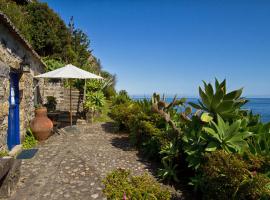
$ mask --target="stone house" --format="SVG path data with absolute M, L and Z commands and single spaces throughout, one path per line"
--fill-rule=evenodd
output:
M 10 149 L 14 146 L 20 143 L 23 139 L 30 122 L 34 115 L 34 106 L 42 102 L 42 96 L 38 90 L 43 86 L 43 80 L 38 80 L 33 77 L 45 71 L 45 65 L 37 53 L 33 49 L 29 43 L 23 38 L 8 18 L 7 16 L 0 12 L 0 151 L 8 148 Z

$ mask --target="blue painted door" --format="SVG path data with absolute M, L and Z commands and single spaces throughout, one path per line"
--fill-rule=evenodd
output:
M 15 73 L 10 73 L 10 87 L 9 106 L 8 126 L 7 144 L 8 144 L 9 151 L 10 150 L 16 145 L 20 144 L 20 129 L 19 110 L 19 100 L 20 102 L 19 93 L 19 78 L 20 78 L 19 74 Z

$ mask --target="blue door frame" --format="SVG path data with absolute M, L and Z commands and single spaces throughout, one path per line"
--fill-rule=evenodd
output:
M 10 87 L 9 106 L 8 126 L 7 143 L 9 151 L 10 150 L 15 146 L 19 144 L 20 144 L 20 132 L 19 107 L 20 100 L 19 95 L 19 83 L 20 75 L 17 73 L 10 73 Z

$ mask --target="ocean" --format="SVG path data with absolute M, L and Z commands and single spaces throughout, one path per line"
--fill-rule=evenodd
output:
M 245 105 L 242 107 L 245 109 L 250 110 L 255 114 L 260 114 L 261 116 L 261 120 L 264 122 L 270 122 L 270 98 L 248 98 L 249 102 Z M 189 102 L 193 102 L 196 103 L 198 99 L 194 98 L 187 98 L 188 103 Z M 138 99 L 142 99 L 145 97 L 140 97 L 136 96 L 138 97 L 133 97 L 133 99 L 140 100 Z M 170 102 L 174 98 L 166 98 L 166 101 Z M 148 98 L 147 96 L 146 98 Z

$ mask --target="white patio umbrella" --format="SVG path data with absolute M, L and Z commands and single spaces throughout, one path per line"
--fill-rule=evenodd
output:
M 69 64 L 63 67 L 46 73 L 36 76 L 34 77 L 39 78 L 43 78 L 62 79 L 103 79 L 102 77 L 86 71 L 72 65 L 73 64 Z M 71 90 L 71 84 L 70 87 L 70 123 L 72 127 L 72 109 Z M 85 92 L 84 90 L 84 94 L 85 96 Z M 85 88 L 84 89 L 85 91 Z

